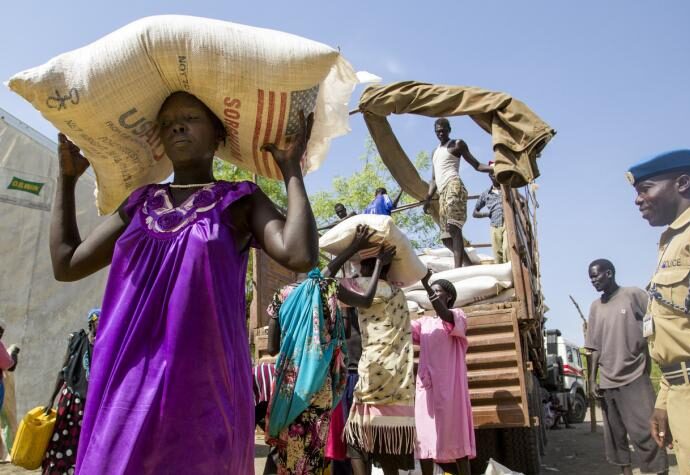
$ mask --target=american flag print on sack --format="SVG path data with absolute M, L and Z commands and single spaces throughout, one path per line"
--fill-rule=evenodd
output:
M 319 89 L 319 84 L 309 89 L 298 91 L 293 91 L 289 93 L 283 92 L 268 91 L 258 88 L 256 120 L 252 145 L 253 157 L 256 173 L 277 179 L 281 178 L 281 174 L 269 152 L 259 150 L 264 143 L 274 143 L 280 147 L 284 146 L 285 138 L 295 133 L 299 128 L 299 111 L 304 111 L 305 116 L 314 111 Z

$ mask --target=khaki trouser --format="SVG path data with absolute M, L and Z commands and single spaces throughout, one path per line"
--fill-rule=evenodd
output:
M 504 263 L 508 261 L 507 245 L 507 238 L 505 226 L 498 227 L 490 226 L 491 234 L 491 242 L 492 248 L 495 258 L 496 264 Z
M 669 386 L 667 398 L 667 413 L 670 427 L 673 437 L 674 451 L 676 455 L 678 467 L 681 475 L 690 475 L 690 410 L 690 384 L 674 385 Z

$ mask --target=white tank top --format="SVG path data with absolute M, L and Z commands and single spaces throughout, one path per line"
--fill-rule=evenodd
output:
M 450 180 L 459 176 L 460 157 L 457 157 L 449 153 L 446 146 L 439 146 L 434 152 L 432 158 L 432 164 L 434 171 L 435 179 L 439 193 Z

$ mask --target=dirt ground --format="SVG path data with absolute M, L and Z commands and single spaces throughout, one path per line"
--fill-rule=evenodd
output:
M 603 443 L 603 429 L 600 422 L 596 433 L 591 433 L 589 421 L 576 425 L 574 429 L 565 429 L 548 431 L 548 443 L 545 456 L 542 460 L 541 475 L 552 475 L 557 473 L 565 475 L 615 475 L 621 471 L 607 464 L 604 454 Z M 256 444 L 255 474 L 261 474 L 263 470 L 265 457 L 268 451 L 263 442 L 263 437 L 257 437 Z M 1 464 L 0 469 L 0 475 L 40 473 L 40 471 L 29 471 L 7 464 Z M 670 454 L 669 460 L 671 465 L 669 475 L 679 475 L 674 455 Z M 636 469 L 635 474 L 642 473 Z M 634 466 L 636 462 L 633 454 Z M 597 420 L 601 421 L 600 415 Z
M 548 431 L 548 444 L 545 457 L 542 458 L 542 469 L 541 474 L 545 475 L 557 473 L 564 474 L 612 475 L 621 473 L 620 470 L 608 464 L 605 458 L 603 442 L 603 428 L 600 421 L 596 433 L 591 433 L 589 417 L 585 423 L 575 425 L 575 429 L 562 429 Z M 669 451 L 670 475 L 678 475 L 679 473 L 674 455 Z M 636 456 L 633 452 L 633 466 L 637 465 Z M 642 473 L 637 469 L 633 470 L 636 475 Z M 601 414 L 598 414 L 597 420 L 601 421 Z

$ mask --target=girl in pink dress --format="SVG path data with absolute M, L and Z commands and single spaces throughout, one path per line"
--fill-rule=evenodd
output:
M 434 461 L 442 466 L 446 472 L 463 475 L 470 474 L 469 459 L 476 456 L 475 441 L 465 359 L 467 350 L 466 327 L 466 318 L 462 310 L 452 308 L 457 296 L 456 290 L 450 281 L 440 279 L 429 285 L 430 271 L 422 281 L 437 315 L 422 317 L 411 322 L 413 343 L 420 345 L 419 365 L 416 382 L 415 407 L 416 434 L 415 449 L 415 458 L 420 460 L 423 475 L 432 475 Z

